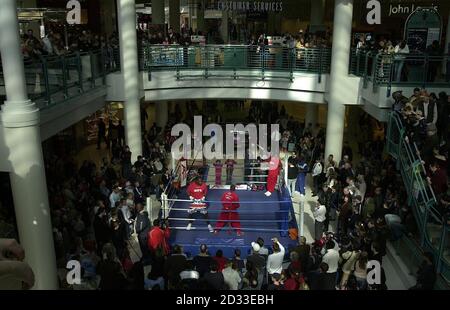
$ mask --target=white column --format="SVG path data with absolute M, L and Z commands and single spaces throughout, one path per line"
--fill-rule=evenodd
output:
M 220 31 L 222 39 L 226 45 L 228 42 L 228 11 L 222 11 L 222 16 L 220 28 Z
M 169 23 L 171 28 L 172 28 L 175 33 L 179 33 L 180 31 L 180 0 L 169 0 Z
M 446 33 L 445 48 L 445 55 L 449 55 L 450 51 L 449 49 L 450 41 L 450 11 L 449 13 L 447 27 Z M 447 60 L 444 60 L 443 63 L 443 74 L 446 74 L 447 72 Z
M 335 4 L 332 47 L 332 54 L 330 80 L 330 93 L 328 105 L 327 121 L 325 155 L 325 158 L 332 153 L 337 161 L 341 160 L 344 129 L 345 103 L 342 99 L 341 92 L 345 91 L 345 82 L 348 76 L 349 60 L 350 55 L 353 7 L 353 0 L 335 0 Z
M 135 0 L 117 0 L 118 12 L 118 18 L 119 38 L 120 50 L 121 68 L 124 79 L 124 95 L 125 99 L 124 106 L 125 130 L 126 142 L 132 153 L 132 163 L 136 160 L 138 155 L 142 155 L 141 119 L 140 110 L 139 79 L 138 62 L 136 26 L 135 9 Z
M 165 24 L 165 1 L 163 0 L 153 0 L 151 1 L 152 5 L 152 24 Z
M 318 105 L 314 103 L 307 103 L 306 106 L 305 122 L 305 126 L 308 126 L 309 123 L 311 123 L 314 129 L 315 125 L 316 126 L 318 118 Z
M 155 110 L 156 122 L 157 126 L 163 129 L 164 129 L 167 123 L 168 119 L 168 102 L 156 102 Z
M 7 100 L 1 109 L 1 123 L 4 128 L 5 142 L 9 152 L 8 157 L 11 167 L 10 178 L 20 241 L 25 250 L 25 260 L 31 267 L 35 275 L 35 284 L 34 289 L 58 289 L 56 263 L 52 229 L 40 133 L 39 109 L 28 99 L 25 78 L 23 60 L 20 45 L 16 0 L 1 0 L 0 5 L 0 50 L 3 68 Z
M 314 26 L 321 25 L 322 25 L 324 21 L 325 1 L 326 0 L 311 0 L 311 19 L 310 24 Z

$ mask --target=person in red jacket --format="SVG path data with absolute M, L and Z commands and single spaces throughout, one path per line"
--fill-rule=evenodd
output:
M 158 218 L 153 221 L 153 228 L 148 232 L 147 239 L 147 244 L 150 252 L 153 258 L 160 258 L 168 255 L 170 251 L 169 243 L 168 242 L 170 235 L 170 229 L 166 223 L 161 224 L 161 222 Z
M 231 185 L 230 190 L 224 193 L 221 198 L 222 205 L 223 207 L 215 227 L 214 233 L 217 234 L 220 230 L 226 224 L 230 223 L 231 227 L 232 227 L 237 231 L 237 235 L 240 236 L 242 235 L 240 222 L 239 221 L 239 215 L 237 210 L 240 206 L 239 202 L 239 198 L 235 191 L 235 185 Z M 225 221 L 233 221 L 231 222 L 223 222 Z
M 208 230 L 212 232 L 214 231 L 209 221 L 207 209 L 207 205 L 205 201 L 208 188 L 206 184 L 203 181 L 201 177 L 197 177 L 194 182 L 190 183 L 187 189 L 187 193 L 189 197 L 192 202 L 188 210 L 189 218 L 192 219 L 194 213 L 199 212 L 204 215 L 204 217 L 208 225 Z M 192 228 L 192 221 L 190 220 L 187 227 L 186 229 L 189 230 Z
M 267 180 L 267 190 L 265 194 L 267 196 L 271 196 L 272 193 L 275 189 L 277 182 L 280 170 L 280 161 L 278 157 L 272 156 L 271 156 L 269 161 L 269 165 L 268 169 L 269 169 Z

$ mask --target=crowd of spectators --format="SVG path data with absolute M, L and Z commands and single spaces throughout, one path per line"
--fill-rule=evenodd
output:
M 446 63 L 446 75 L 445 80 L 449 82 L 450 76 L 450 62 L 445 57 L 445 50 L 439 41 L 435 40 L 429 45 L 422 49 L 418 47 L 410 47 L 406 40 L 391 40 L 383 36 L 381 36 L 377 39 L 370 35 L 367 36 L 361 35 L 356 38 L 354 45 L 357 54 L 365 54 L 371 51 L 373 55 L 380 53 L 382 54 L 381 61 L 381 66 L 376 74 L 380 77 L 387 75 L 390 70 L 390 66 L 394 66 L 393 75 L 392 80 L 398 82 L 411 80 L 409 65 L 415 66 L 420 65 L 420 67 L 426 68 L 425 74 L 427 82 L 435 82 L 441 72 L 442 64 Z M 426 61 L 424 56 L 429 57 Z M 421 81 L 424 78 L 419 77 Z
M 94 33 L 90 30 L 86 30 L 70 27 L 72 28 L 68 28 L 67 33 L 65 34 L 55 28 L 49 28 L 44 37 L 38 38 L 32 29 L 28 29 L 27 32 L 21 35 L 21 47 L 25 60 L 35 60 L 42 56 L 46 56 L 51 55 L 58 56 L 70 54 L 76 52 L 86 52 L 94 50 L 104 49 L 107 54 L 112 58 L 114 57 L 113 50 L 118 48 L 119 43 L 117 33 L 114 33 L 109 36 Z
M 201 245 L 198 253 L 185 253 L 182 246 L 169 243 L 170 228 L 167 222 L 157 217 L 151 224 L 145 208 L 146 197 L 154 194 L 158 198 L 171 179 L 166 153 L 171 141 L 169 132 L 172 122 L 183 119 L 178 109 L 170 118 L 167 127 L 162 129 L 153 124 L 149 130 L 144 132 L 144 156 L 139 156 L 136 162 L 132 163 L 130 150 L 124 143 L 121 124 L 103 124 L 99 121 L 98 127 L 108 127 L 108 133 L 101 131 L 98 136 L 104 135 L 98 146 L 109 148 L 110 160 L 105 158 L 99 166 L 90 161 L 84 161 L 79 168 L 72 157 L 51 155 L 46 160 L 46 171 L 55 244 L 62 287 L 76 289 L 180 289 L 305 290 L 341 289 L 345 290 L 386 289 L 386 277 L 381 267 L 381 284 L 368 284 L 366 277 L 370 269 L 369 262 L 378 261 L 382 268 L 388 240 L 397 240 L 405 234 L 412 236 L 417 229 L 412 210 L 409 206 L 401 177 L 397 174 L 395 161 L 384 154 L 382 138 L 370 135 L 357 152 L 345 142 L 341 161 L 337 162 L 331 154 L 324 159 L 325 137 L 323 128 L 300 122 L 289 116 L 284 107 L 278 110 L 278 105 L 252 102 L 248 116 L 248 122 L 278 122 L 282 133 L 281 148 L 294 153 L 289 159 L 289 187 L 295 203 L 299 195 L 306 193 L 306 174 L 311 173 L 313 177 L 313 194 L 317 201 L 313 201 L 314 230 L 312 243 L 307 243 L 305 237 L 301 236 L 297 247 L 288 248 L 275 237 L 270 241 L 259 238 L 250 244 L 251 253 L 243 253 L 237 248 L 233 257 L 225 257 L 221 249 L 209 254 L 208 244 Z M 415 289 L 429 288 L 434 285 L 432 256 L 427 255 L 420 270 L 418 283 Z M 70 286 L 65 282 L 66 262 L 71 259 L 80 260 L 82 268 L 82 283 Z M 394 109 L 403 115 L 407 127 L 416 124 L 407 120 L 409 103 L 396 92 Z M 426 154 L 428 134 L 418 139 L 414 130 L 408 129 L 408 139 L 419 142 L 419 149 Z M 435 187 L 433 180 L 442 180 L 442 169 L 433 162 L 430 166 L 430 184 Z M 435 191 L 448 212 L 448 197 L 442 187 L 442 192 Z M 199 112 L 198 106 L 190 104 L 186 117 Z M 431 145 L 443 148 L 447 132 L 439 142 Z M 446 155 L 433 153 L 435 157 L 446 160 Z M 132 246 L 135 237 L 140 250 Z M 423 91 L 416 94 L 416 99 L 425 95 Z M 132 257 L 139 257 L 139 261 L 132 261 Z M 145 129 L 145 113 L 142 122 Z
M 386 289 L 384 270 L 381 270 L 381 284 L 369 285 L 366 280 L 368 262 L 376 260 L 382 266 L 387 240 L 394 240 L 406 233 L 412 234 L 416 228 L 412 213 L 406 202 L 406 195 L 392 159 L 382 155 L 383 148 L 373 147 L 371 152 L 359 154 L 362 158 L 357 165 L 353 164 L 353 150 L 347 143 L 343 151 L 343 159 L 337 164 L 331 155 L 324 162 L 324 129 L 299 123 L 288 116 L 284 108 L 279 111 L 276 105 L 261 105 L 256 102 L 251 107 L 249 117 L 265 121 L 268 115 L 279 123 L 287 142 L 287 147 L 294 147 L 297 155 L 289 158 L 297 173 L 297 183 L 302 174 L 313 172 L 314 192 L 318 204 L 314 205 L 315 229 L 313 243 L 307 244 L 305 237 L 300 237 L 298 248 L 285 248 L 275 237 L 271 241 L 271 247 L 265 248 L 265 241 L 261 237 L 250 245 L 252 249 L 247 258 L 237 248 L 233 257 L 225 257 L 220 249 L 210 254 L 206 243 L 201 246 L 198 253 L 185 254 L 182 246 L 169 243 L 170 229 L 166 221 L 155 219 L 152 226 L 138 214 L 145 214 L 139 201 L 134 201 L 133 196 L 122 198 L 110 169 L 99 186 L 100 191 L 108 194 L 100 197 L 106 202 L 93 204 L 97 215 L 88 220 L 89 216 L 69 216 L 74 220 L 74 231 L 84 231 L 82 223 L 102 223 L 100 233 L 94 229 L 96 250 L 80 236 L 76 235 L 70 244 L 78 244 L 78 248 L 71 246 L 70 255 L 88 256 L 84 269 L 89 269 L 84 283 L 90 283 L 91 278 L 102 279 L 98 287 L 102 289 L 130 286 L 134 288 L 159 289 L 239 289 L 247 290 L 264 289 L 272 290 L 325 289 Z M 134 265 L 130 262 L 127 241 L 133 228 L 136 232 L 144 259 Z M 130 164 L 128 160 L 122 160 L 115 168 L 116 174 L 127 175 L 125 166 Z M 108 231 L 108 221 L 112 223 L 114 238 L 103 237 L 102 231 Z M 92 175 L 95 168 L 89 168 L 80 169 L 81 175 Z M 94 254 L 105 257 L 96 264 L 89 261 Z M 111 277 L 111 270 L 123 270 L 122 276 Z M 293 187 L 299 193 L 305 190 L 300 182 Z M 121 185 L 131 193 L 132 182 Z M 125 220 L 133 217 L 134 212 L 136 222 Z M 137 161 L 131 169 L 141 166 Z M 108 205 L 118 204 L 110 211 Z M 105 264 L 109 273 L 105 278 Z M 67 175 L 78 175 L 73 170 Z M 330 233 L 331 227 L 335 227 L 335 233 Z M 76 202 L 76 207 L 84 204 Z M 132 176 L 123 179 L 133 180 Z M 82 180 L 80 184 L 90 183 Z M 151 129 L 150 134 L 158 130 Z M 121 154 L 120 158 L 129 158 Z M 123 238 L 116 238 L 119 233 Z M 109 194 L 110 187 L 113 193 Z
M 275 34 L 271 36 L 263 33 L 250 35 L 247 41 L 240 43 L 252 46 L 282 45 L 283 47 L 296 48 L 331 47 L 331 35 L 329 31 L 330 30 L 316 33 L 304 32 L 301 28 L 297 34 L 286 33 L 282 34 Z M 169 28 L 165 35 L 162 31 L 158 32 L 140 32 L 139 35 L 140 40 L 145 44 L 180 45 L 184 46 L 192 44 L 191 39 L 191 35 L 208 36 L 208 34 L 200 31 L 195 33 L 190 29 L 181 31 L 180 33 L 173 30 L 173 28 Z M 268 37 L 277 38 L 282 38 L 281 42 L 270 42 Z M 228 42 L 213 42 L 216 44 L 223 44 Z
M 450 106 L 449 97 L 445 92 L 441 92 L 438 96 L 434 93 L 429 93 L 424 89 L 415 88 L 413 93 L 409 98 L 403 95 L 403 91 L 397 91 L 392 95 L 394 100 L 393 109 L 398 115 L 401 121 L 401 125 L 405 128 L 405 141 L 412 151 L 416 159 L 421 159 L 423 166 L 423 170 L 422 177 L 425 184 L 429 184 L 436 198 L 438 211 L 444 217 L 444 221 L 450 222 L 450 210 L 449 206 L 450 198 L 448 194 L 448 177 L 449 169 L 448 158 L 450 131 L 449 123 L 450 119 Z
M 140 273 L 135 270 L 147 260 L 147 233 L 151 227 L 148 214 L 145 207 L 147 197 L 154 195 L 158 198 L 170 180 L 171 176 L 166 164 L 166 152 L 164 140 L 160 133 L 161 129 L 154 126 L 148 131 L 144 131 L 145 141 L 145 157 L 138 156 L 136 162 L 131 161 L 132 155 L 128 146 L 124 142 L 121 125 L 111 123 L 107 126 L 100 120 L 97 127 L 107 127 L 107 134 L 98 146 L 102 148 L 107 147 L 109 155 L 98 164 L 86 159 L 79 167 L 70 155 L 59 156 L 52 154 L 46 154 L 46 170 L 50 207 L 51 211 L 56 253 L 59 269 L 61 273 L 61 287 L 68 287 L 64 277 L 66 261 L 76 259 L 81 262 L 84 274 L 82 288 L 99 288 L 103 289 L 114 288 L 136 287 L 134 280 Z M 134 232 L 137 237 L 143 259 L 139 265 L 133 264 L 130 253 L 130 239 Z

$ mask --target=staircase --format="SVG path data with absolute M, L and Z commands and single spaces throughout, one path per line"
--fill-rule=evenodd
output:
M 449 289 L 450 279 L 450 226 L 443 222 L 442 218 L 436 207 L 437 203 L 436 198 L 431 187 L 423 176 L 425 169 L 416 146 L 414 142 L 409 141 L 399 113 L 392 112 L 389 116 L 387 138 L 387 151 L 392 157 L 396 159 L 397 167 L 402 177 L 408 196 L 408 205 L 412 208 L 419 232 L 420 241 L 417 241 L 411 237 L 405 235 L 399 240 L 394 243 L 394 247 L 397 253 L 406 258 L 410 269 L 415 271 L 420 263 L 423 252 L 429 252 L 433 253 L 437 271 L 440 276 L 436 285 L 436 289 Z

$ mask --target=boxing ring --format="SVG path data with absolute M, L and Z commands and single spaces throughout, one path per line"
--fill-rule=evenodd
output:
M 289 238 L 288 229 L 297 228 L 297 224 L 291 199 L 290 194 L 285 184 L 284 169 L 280 169 L 277 186 L 271 196 L 267 197 L 265 193 L 265 188 L 261 190 L 252 190 L 255 184 L 265 185 L 264 175 L 246 175 L 233 178 L 233 182 L 236 186 L 236 193 L 239 197 L 240 207 L 237 211 L 243 235 L 238 236 L 230 224 L 231 220 L 225 220 L 225 226 L 216 234 L 209 232 L 206 220 L 201 214 L 195 214 L 192 219 L 192 227 L 189 231 L 186 228 L 189 222 L 188 215 L 188 210 L 192 202 L 186 192 L 186 186 L 175 189 L 169 186 L 162 196 L 162 218 L 167 219 L 171 230 L 170 245 L 178 244 L 182 245 L 186 254 L 194 256 L 198 253 L 200 244 L 207 244 L 211 255 L 215 254 L 216 250 L 221 249 L 226 257 L 233 257 L 235 249 L 240 249 L 243 258 L 250 254 L 251 244 L 260 236 L 265 242 L 266 247 L 271 248 L 271 239 L 276 236 L 287 249 L 297 245 L 297 241 Z M 229 189 L 229 185 L 216 185 L 213 180 L 213 184 L 209 184 L 205 202 L 208 204 L 208 215 L 210 224 L 214 227 L 219 220 L 219 214 L 223 212 L 221 200 L 222 194 Z M 207 175 L 210 169 L 214 170 L 214 166 L 211 164 L 206 166 L 202 165 L 201 169 Z M 242 169 L 248 172 L 249 166 L 236 166 L 235 169 Z M 204 174 L 202 179 L 207 180 Z M 195 170 L 191 166 L 190 171 Z

